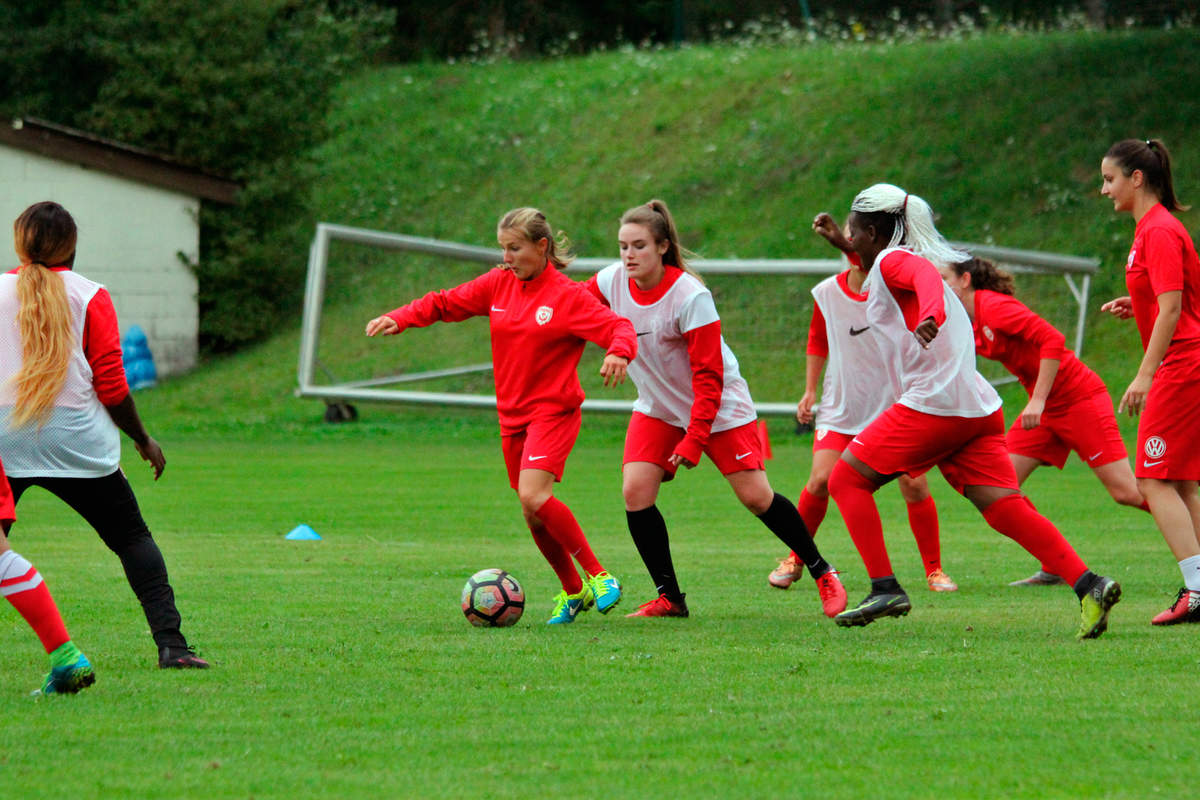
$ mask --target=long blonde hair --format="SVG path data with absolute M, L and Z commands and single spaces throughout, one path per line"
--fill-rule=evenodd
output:
M 535 244 L 542 239 L 548 240 L 547 259 L 559 269 L 563 269 L 575 259 L 569 251 L 570 245 L 564 233 L 560 230 L 556 238 L 544 214 L 536 208 L 528 207 L 520 207 L 509 211 L 502 216 L 497 225 L 498 231 L 511 230 L 519 231 L 528 241 Z
M 22 365 L 16 376 L 15 398 L 12 423 L 15 427 L 35 419 L 40 424 L 46 421 L 65 382 L 70 355 L 75 344 L 70 310 L 63 279 L 48 267 L 73 265 L 77 239 L 76 225 L 70 214 L 62 206 L 52 202 L 40 202 L 29 207 L 14 221 L 14 246 L 21 263 L 17 286 L 19 308 L 17 319 L 22 345 Z

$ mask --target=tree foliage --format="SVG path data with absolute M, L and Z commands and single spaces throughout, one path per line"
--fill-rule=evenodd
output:
M 869 30 L 901 20 L 910 25 L 926 21 L 938 27 L 967 20 L 973 24 L 1016 24 L 1031 27 L 1053 27 L 1064 16 L 1082 15 L 1093 28 L 1133 25 L 1160 26 L 1196 21 L 1200 13 L 1199 0 L 892 0 L 645 0 L 635 3 L 612 0 L 452 0 L 436 4 L 415 0 L 376 0 L 398 12 L 390 57 L 398 61 L 471 57 L 496 53 L 514 56 L 540 56 L 587 51 L 626 44 L 666 44 L 679 40 L 702 42 L 735 36 L 749 26 L 786 24 L 798 29 L 826 30 L 858 24 Z
M 198 265 L 202 344 L 211 350 L 227 349 L 262 336 L 284 315 L 295 313 L 302 288 L 305 242 L 313 223 L 306 206 L 314 170 L 307 153 L 324 137 L 326 117 L 336 86 L 347 73 L 364 64 L 385 45 L 393 16 L 364 3 L 332 9 L 322 0 L 206 0 L 46 0 L 0 6 L 0 108 L 9 114 L 37 116 L 144 147 L 243 183 L 237 205 L 228 208 L 205 204 L 202 214 L 202 249 Z

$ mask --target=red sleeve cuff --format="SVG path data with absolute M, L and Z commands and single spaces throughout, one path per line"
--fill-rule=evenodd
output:
M 702 444 L 691 436 L 686 436 L 680 442 L 674 450 L 674 454 L 684 459 L 693 465 L 698 464 L 703 452 Z

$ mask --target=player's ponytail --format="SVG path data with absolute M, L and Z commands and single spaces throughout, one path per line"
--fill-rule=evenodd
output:
M 1013 276 L 1008 272 L 1000 268 L 993 262 L 985 258 L 973 257 L 966 261 L 948 264 L 958 277 L 970 273 L 971 279 L 971 288 L 977 290 L 985 290 L 1011 296 L 1015 289 Z
M 22 264 L 17 281 L 18 311 L 17 320 L 22 346 L 22 365 L 15 378 L 15 400 L 11 422 L 15 426 L 34 420 L 44 424 L 53 409 L 55 401 L 64 384 L 74 341 L 71 316 L 64 283 L 60 275 L 49 269 L 54 266 L 72 266 L 75 254 L 77 233 L 74 221 L 68 212 L 57 203 L 43 202 L 29 207 L 14 223 L 14 246 Z
M 629 209 L 621 216 L 620 224 L 640 224 L 647 228 L 655 240 L 656 244 L 667 243 L 668 248 L 663 255 L 663 263 L 677 267 L 699 279 L 699 275 L 690 266 L 687 261 L 695 255 L 681 245 L 676 226 L 670 211 L 664 201 L 657 199 L 652 199 L 646 203 Z
M 1136 139 L 1127 139 L 1115 143 L 1104 156 L 1118 165 L 1124 176 L 1128 177 L 1135 171 L 1142 171 L 1147 187 L 1170 212 L 1186 211 L 1189 207 L 1180 204 L 1175 194 L 1171 172 L 1170 154 L 1164 143 L 1157 139 L 1140 140 Z
M 556 237 L 544 214 L 536 208 L 524 207 L 508 211 L 498 222 L 497 231 L 512 230 L 519 231 L 529 242 L 536 243 L 544 238 L 548 241 L 547 259 L 559 269 L 563 269 L 574 260 L 574 255 L 569 252 L 569 241 L 561 230 Z
M 858 193 L 851 206 L 851 210 L 862 216 L 865 223 L 874 226 L 879 233 L 890 238 L 887 247 L 906 247 L 918 255 L 936 264 L 954 264 L 970 259 L 969 254 L 950 245 L 938 231 L 934 223 L 932 209 L 925 200 L 892 184 L 876 184 Z

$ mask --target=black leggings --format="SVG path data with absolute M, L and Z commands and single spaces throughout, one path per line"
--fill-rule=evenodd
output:
M 27 488 L 34 485 L 42 487 L 64 501 L 93 527 L 104 542 L 121 560 L 128 582 L 141 604 L 157 647 L 186 647 L 186 641 L 180 631 L 181 618 L 178 612 L 162 554 L 145 523 L 132 490 L 120 469 L 108 476 L 95 478 L 9 477 L 15 503 Z

